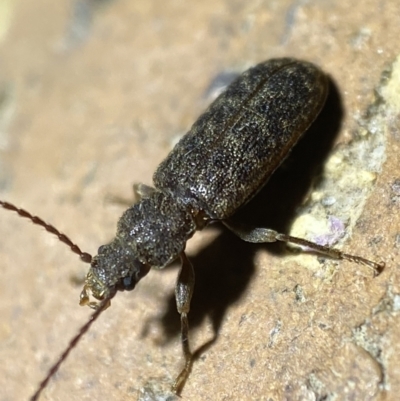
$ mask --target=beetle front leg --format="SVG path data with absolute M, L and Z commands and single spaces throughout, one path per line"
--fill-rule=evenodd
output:
M 385 266 L 384 262 L 377 263 L 359 256 L 348 254 L 334 248 L 317 244 L 308 240 L 279 233 L 271 229 L 250 227 L 226 220 L 222 223 L 244 241 L 254 243 L 265 243 L 278 241 L 295 244 L 309 249 L 334 259 L 343 259 L 368 266 L 370 268 L 374 271 L 374 276 L 379 275 Z
M 193 294 L 195 278 L 193 267 L 191 263 L 186 256 L 184 252 L 180 254 L 182 265 L 178 277 L 175 290 L 177 309 L 181 317 L 181 340 L 183 352 L 185 359 L 185 363 L 184 367 L 176 379 L 172 387 L 172 391 L 177 394 L 180 394 L 191 370 L 193 359 L 193 355 L 190 349 L 189 340 L 189 325 L 187 316 L 189 312 L 191 299 Z

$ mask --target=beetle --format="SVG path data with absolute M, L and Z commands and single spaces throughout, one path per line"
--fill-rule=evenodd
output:
M 140 201 L 124 212 L 118 223 L 116 236 L 110 243 L 100 247 L 95 257 L 83 252 L 69 238 L 41 219 L 5 201 L 0 201 L 0 205 L 6 209 L 14 211 L 56 235 L 86 262 L 91 264 L 80 297 L 80 305 L 87 305 L 95 310 L 90 320 L 84 325 L 46 376 L 31 399 L 37 400 L 41 392 L 83 334 L 104 310 L 108 308 L 117 291 L 130 291 L 152 268 L 161 269 L 180 257 L 181 263 L 175 290 L 176 305 L 181 318 L 181 341 L 185 362 L 171 389 L 177 394 L 181 392 L 190 372 L 192 364 L 192 354 L 189 343 L 189 328 L 188 317 L 195 279 L 194 270 L 185 253 L 185 245 L 195 232 L 214 222 L 220 222 L 246 242 L 261 243 L 281 241 L 307 247 L 335 259 L 345 259 L 368 266 L 378 273 L 383 269 L 384 263 L 376 263 L 359 256 L 352 255 L 299 238 L 279 233 L 267 228 L 248 227 L 231 221 L 231 216 L 257 194 L 321 111 L 327 97 L 328 83 L 326 75 L 317 67 L 311 63 L 288 58 L 265 61 L 244 72 L 211 104 L 158 167 L 153 177 L 154 187 L 141 184 L 135 188 Z

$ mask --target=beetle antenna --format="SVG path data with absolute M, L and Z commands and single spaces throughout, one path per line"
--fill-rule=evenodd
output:
M 97 307 L 95 311 L 91 316 L 89 320 L 82 326 L 78 332 L 70 341 L 67 347 L 57 360 L 49 370 L 46 376 L 39 384 L 36 391 L 30 399 L 30 401 L 37 401 L 40 395 L 43 390 L 47 385 L 51 378 L 55 375 L 59 368 L 61 364 L 65 361 L 68 356 L 70 352 L 77 344 L 81 338 L 89 329 L 94 322 L 95 322 L 102 312 L 109 307 L 111 299 L 115 296 L 115 292 L 104 299 Z
M 47 223 L 37 216 L 35 216 L 21 208 L 19 208 L 12 204 L 8 202 L 4 201 L 0 201 L 0 204 L 4 209 L 16 212 L 20 217 L 29 219 L 33 223 L 42 227 L 47 231 L 52 234 L 56 235 L 60 241 L 69 246 L 73 253 L 78 254 L 81 260 L 86 263 L 91 263 L 92 257 L 89 253 L 84 252 L 65 235 L 58 230 L 53 226 Z

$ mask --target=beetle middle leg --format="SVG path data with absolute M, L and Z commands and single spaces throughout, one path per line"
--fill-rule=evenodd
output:
M 185 359 L 185 363 L 184 367 L 176 379 L 172 387 L 172 391 L 177 394 L 180 393 L 189 375 L 193 361 L 193 355 L 190 349 L 189 340 L 189 330 L 188 315 L 190 308 L 190 304 L 193 293 L 195 278 L 193 266 L 186 256 L 184 252 L 180 254 L 182 265 L 178 277 L 175 290 L 175 294 L 177 309 L 181 317 L 181 340 L 183 352 Z
M 143 199 L 148 198 L 156 190 L 152 187 L 141 183 L 136 183 L 138 184 L 133 184 L 132 191 L 133 189 L 133 199 L 129 199 L 116 195 L 106 195 L 106 202 L 117 204 L 121 205 L 125 207 L 130 207 L 134 204 L 139 203 Z
M 374 276 L 379 275 L 385 266 L 384 262 L 377 263 L 362 257 L 345 253 L 335 248 L 321 245 L 315 243 L 301 238 L 279 233 L 271 229 L 250 227 L 226 220 L 222 223 L 244 241 L 254 243 L 264 243 L 280 241 L 282 242 L 291 243 L 308 248 L 323 255 L 325 255 L 333 259 L 343 259 L 365 265 L 374 271 Z

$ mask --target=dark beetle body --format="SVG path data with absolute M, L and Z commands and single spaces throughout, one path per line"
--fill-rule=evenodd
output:
M 246 71 L 237 79 L 213 102 L 209 108 L 195 123 L 189 132 L 184 136 L 158 168 L 153 178 L 155 186 L 159 190 L 173 194 L 190 206 L 203 210 L 211 219 L 227 219 L 257 193 L 280 164 L 301 135 L 313 121 L 324 104 L 327 92 L 327 80 L 325 75 L 312 64 L 291 59 L 277 59 L 262 63 Z
M 184 251 L 186 242 L 194 233 L 212 220 L 223 220 L 229 217 L 256 194 L 283 160 L 295 143 L 316 117 L 324 104 L 327 92 L 327 77 L 312 64 L 291 59 L 277 59 L 262 63 L 244 72 L 216 99 L 160 165 L 153 177 L 155 189 L 148 188 L 140 201 L 125 212 L 118 223 L 117 235 L 113 242 L 100 248 L 98 254 L 94 259 L 86 281 L 86 289 L 90 289 L 96 299 L 101 299 L 117 290 L 133 289 L 137 281 L 147 273 L 151 267 L 161 268 L 175 259 Z M 86 291 L 83 297 L 87 300 Z
M 162 268 L 179 257 L 182 262 L 175 289 L 176 306 L 181 320 L 181 342 L 185 363 L 171 388 L 174 393 L 180 393 L 190 373 L 194 358 L 189 343 L 189 324 L 188 317 L 195 279 L 194 269 L 184 251 L 187 240 L 197 231 L 214 221 L 221 222 L 244 241 L 255 243 L 282 242 L 296 244 L 337 260 L 349 260 L 372 268 L 376 276 L 386 266 L 361 257 L 262 227 L 250 227 L 230 221 L 230 217 L 259 191 L 320 112 L 327 95 L 327 77 L 314 65 L 292 59 L 277 59 L 264 62 L 245 72 L 234 81 L 211 105 L 159 166 L 153 178 L 155 188 L 142 185 L 137 188 L 141 198 L 139 202 L 127 210 L 119 220 L 116 236 L 111 243 L 100 247 L 95 258 L 83 251 L 64 234 L 38 217 L 8 202 L 0 200 L 0 206 L 30 220 L 55 235 L 85 262 L 91 264 L 80 298 L 80 305 L 88 305 L 96 310 L 72 340 L 40 384 L 30 401 L 36 401 L 69 353 L 92 324 L 109 305 L 118 290 L 132 290 L 138 281 L 148 273 L 151 268 Z M 91 295 L 98 301 L 90 301 Z

